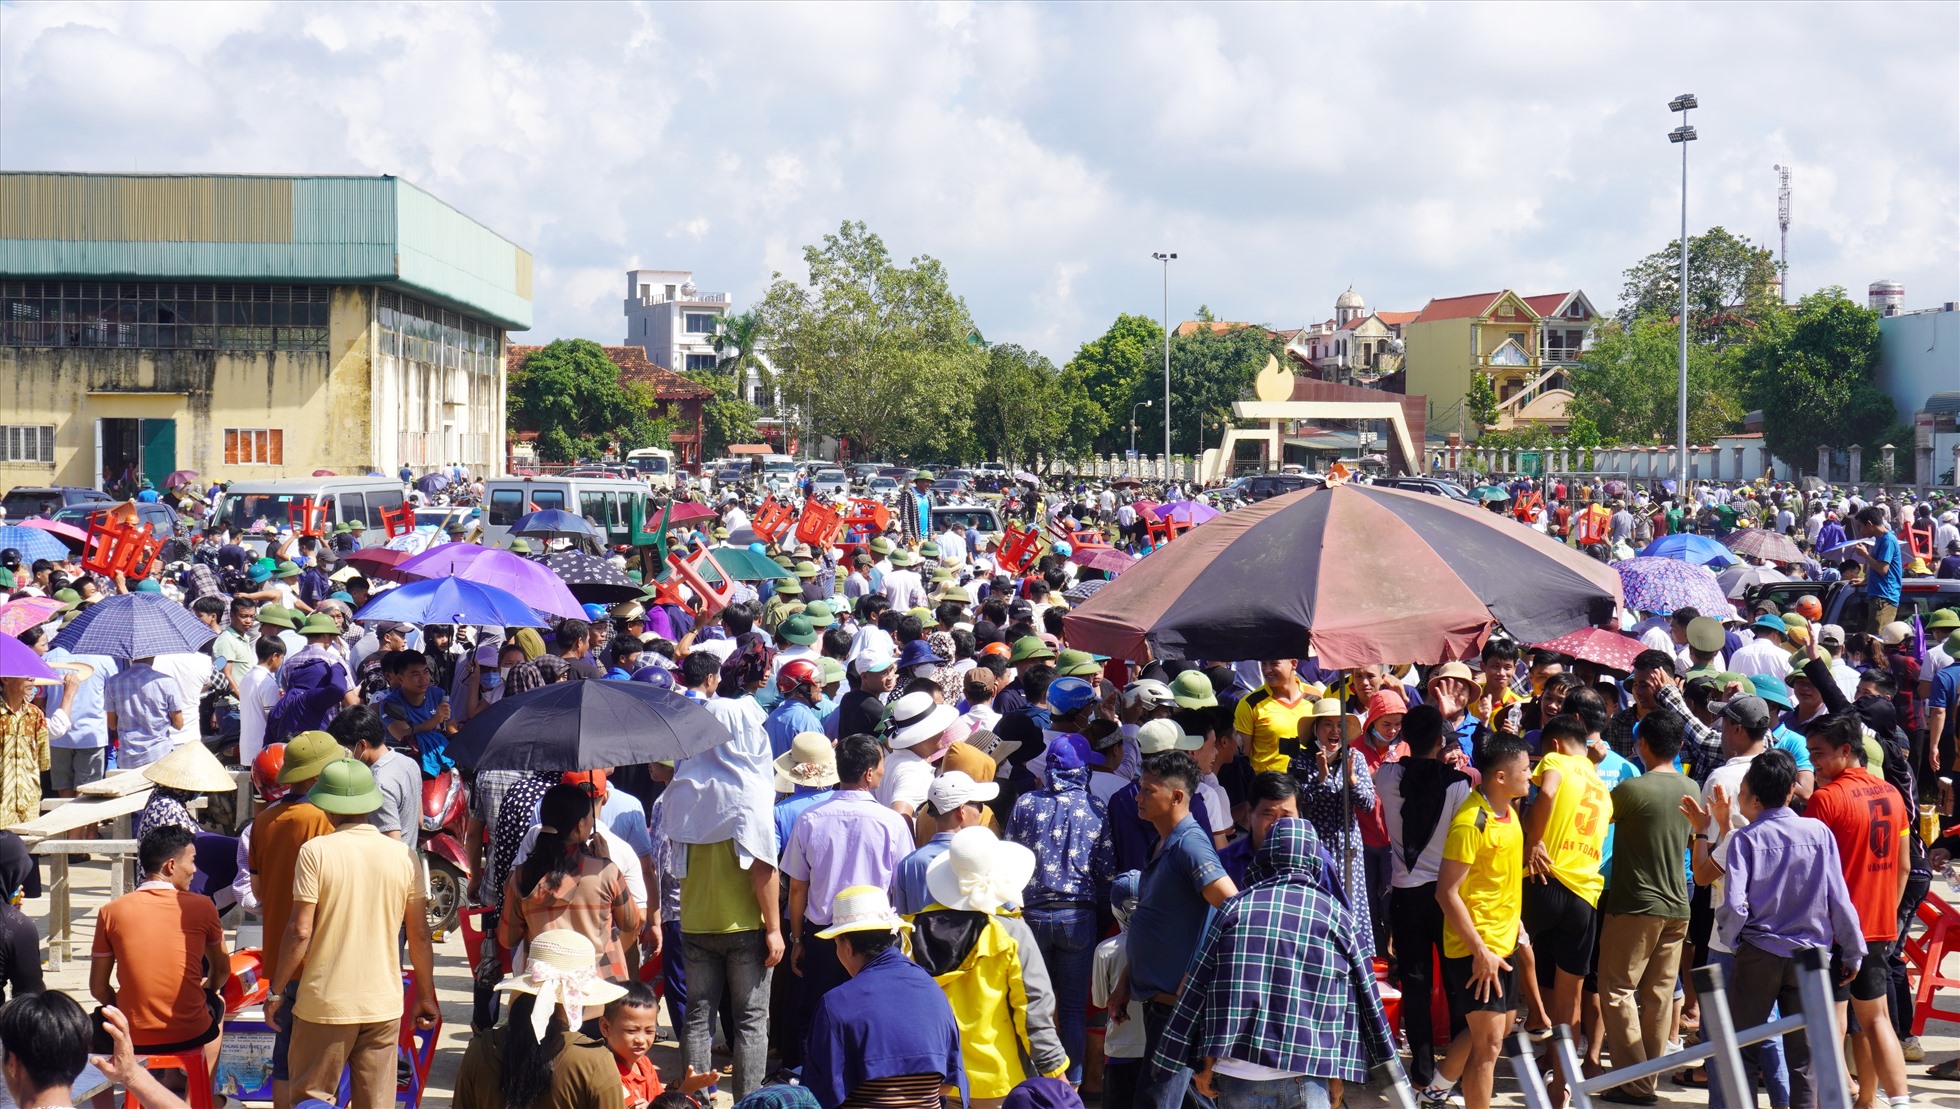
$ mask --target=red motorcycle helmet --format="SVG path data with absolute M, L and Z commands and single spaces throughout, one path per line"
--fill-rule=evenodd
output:
M 776 684 L 779 692 L 786 694 L 793 692 L 799 685 L 808 685 L 815 689 L 822 685 L 821 672 L 816 663 L 806 659 L 795 659 L 785 664 L 779 673 Z
M 253 784 L 259 796 L 269 802 L 284 798 L 291 790 L 290 786 L 278 782 L 277 778 L 283 768 L 286 745 L 279 743 L 264 747 L 253 760 L 252 771 Z

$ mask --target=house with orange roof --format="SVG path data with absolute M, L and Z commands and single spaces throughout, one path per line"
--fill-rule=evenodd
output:
M 653 419 L 670 419 L 676 426 L 667 445 L 673 451 L 675 465 L 693 468 L 701 463 L 704 432 L 703 404 L 714 396 L 713 390 L 650 360 L 644 347 L 636 344 L 601 347 L 608 360 L 618 367 L 622 381 L 635 382 L 648 386 L 655 400 L 649 414 Z M 520 373 L 526 360 L 543 346 L 506 343 L 506 363 L 512 375 Z M 528 431 L 534 439 L 536 428 L 513 428 L 518 439 L 523 439 Z
M 1402 329 L 1420 313 L 1414 312 L 1380 312 L 1369 309 L 1364 298 L 1350 286 L 1336 301 L 1334 317 L 1325 324 L 1311 330 L 1309 360 L 1320 378 L 1327 381 L 1370 384 L 1402 367 Z
M 1566 406 L 1572 395 L 1563 375 L 1589 341 L 1596 314 L 1581 291 L 1527 298 L 1509 289 L 1431 300 L 1404 328 L 1405 391 L 1430 397 L 1431 426 L 1458 430 L 1471 439 L 1482 429 L 1472 426 L 1463 403 L 1476 373 L 1489 377 L 1500 402 L 1495 430 L 1508 430 L 1523 424 L 1545 424 L 1562 429 L 1567 423 Z

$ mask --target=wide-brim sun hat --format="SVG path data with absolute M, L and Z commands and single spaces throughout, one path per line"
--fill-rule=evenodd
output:
M 284 763 L 277 777 L 279 783 L 289 785 L 315 778 L 331 763 L 349 757 L 349 752 L 329 733 L 316 730 L 299 733 L 287 742 Z
M 1316 722 L 1322 718 L 1338 718 L 1344 721 L 1344 739 L 1351 741 L 1361 733 L 1361 722 L 1359 717 L 1346 713 L 1342 701 L 1334 697 L 1322 697 L 1314 702 L 1312 717 Z
M 919 692 L 905 695 L 893 703 L 888 721 L 890 728 L 889 744 L 894 750 L 907 749 L 937 737 L 944 733 L 960 715 L 953 706 L 934 702 L 931 693 Z
M 913 926 L 896 913 L 883 886 L 859 885 L 842 889 L 833 900 L 832 924 L 816 933 L 819 938 L 828 939 L 850 932 L 865 931 L 902 932 L 911 930 Z
M 934 901 L 951 910 L 993 913 L 1005 905 L 1020 905 L 1024 890 L 1038 866 L 1036 855 L 1020 844 L 1002 840 L 987 828 L 971 827 L 955 833 L 946 851 L 928 865 L 926 872 L 927 889 Z
M 788 792 L 795 786 L 823 787 L 836 785 L 839 781 L 835 751 L 828 737 L 819 732 L 803 732 L 794 737 L 789 751 L 775 760 L 777 792 Z
M 602 1007 L 626 995 L 627 989 L 602 977 L 597 970 L 598 951 L 588 936 L 571 929 L 548 929 L 529 939 L 525 967 L 500 981 L 495 988 L 498 992 L 531 994 L 538 999 L 532 1018 L 533 1035 L 541 1041 L 552 1016 L 561 1005 L 566 1009 L 568 1022 L 576 1026 L 584 1021 L 587 1010 Z
M 200 742 L 193 741 L 178 746 L 158 760 L 144 768 L 143 775 L 156 785 L 188 792 L 203 793 L 229 792 L 237 789 L 237 782 L 224 767 L 221 761 Z

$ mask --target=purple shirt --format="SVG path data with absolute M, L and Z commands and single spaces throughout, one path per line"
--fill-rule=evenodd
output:
M 1837 844 L 1829 829 L 1819 821 L 1803 819 L 1786 807 L 1767 810 L 1752 823 L 1733 833 L 1726 850 L 1725 913 L 1718 915 L 1722 942 L 1735 950 L 1745 941 L 1772 955 L 1787 958 L 1803 947 L 1829 948 L 1835 941 L 1847 967 L 1856 967 L 1866 955 L 1866 944 L 1843 877 Z
M 782 871 L 792 879 L 810 883 L 804 915 L 812 924 L 829 925 L 835 896 L 845 888 L 862 884 L 888 890 L 898 863 L 912 851 L 913 835 L 911 825 L 895 811 L 878 803 L 869 790 L 835 790 L 828 801 L 805 810 L 795 822 L 782 861 Z

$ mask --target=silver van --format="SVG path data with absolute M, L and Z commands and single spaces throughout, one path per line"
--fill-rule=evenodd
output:
M 382 510 L 397 511 L 404 503 L 404 485 L 392 478 L 373 476 L 365 477 L 324 477 L 232 482 L 220 496 L 210 526 L 228 526 L 238 533 L 267 522 L 281 528 L 291 522 L 290 507 L 310 498 L 327 506 L 324 522 L 327 528 L 342 522 L 362 521 L 368 530 L 369 544 L 379 544 L 383 535 Z
M 482 513 L 484 545 L 503 546 L 509 538 L 511 524 L 530 512 L 556 508 L 582 517 L 596 524 L 610 546 L 629 543 L 635 504 L 651 524 L 649 485 L 641 480 L 593 477 L 537 476 L 496 478 L 485 481 L 485 495 Z

